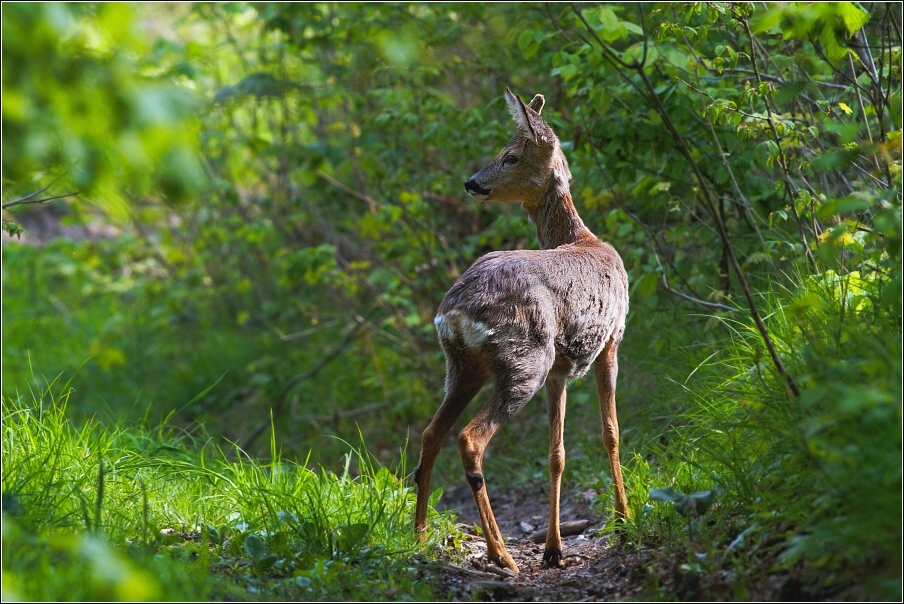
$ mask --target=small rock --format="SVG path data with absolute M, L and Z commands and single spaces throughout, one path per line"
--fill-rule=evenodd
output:
M 529 533 L 535 530 L 535 526 L 526 522 L 522 521 L 521 523 L 520 521 L 520 526 L 523 532 L 528 533 Z
M 177 534 L 173 528 L 165 528 L 160 530 L 159 535 L 160 543 L 167 545 L 172 545 L 182 541 L 181 537 Z

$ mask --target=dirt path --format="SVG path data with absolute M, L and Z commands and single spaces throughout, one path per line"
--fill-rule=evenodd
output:
M 522 574 L 511 577 L 507 572 L 487 564 L 485 541 L 472 529 L 480 520 L 469 489 L 463 486 L 446 489 L 439 505 L 439 509 L 456 509 L 462 530 L 468 534 L 462 545 L 464 556 L 452 554 L 436 568 L 438 577 L 455 601 L 604 601 L 627 598 L 638 593 L 646 583 L 637 571 L 640 567 L 637 553 L 626 553 L 619 544 L 611 544 L 608 538 L 595 536 L 605 521 L 592 515 L 588 502 L 577 497 L 562 498 L 561 522 L 589 520 L 590 524 L 581 534 L 563 538 L 564 569 L 545 569 L 542 564 L 543 544 L 531 541 L 531 534 L 547 526 L 548 495 L 542 487 L 530 486 L 491 495 L 495 515 L 508 547 Z
M 574 493 L 562 494 L 561 523 L 582 520 L 591 521 L 581 534 L 563 538 L 564 569 L 544 569 L 542 563 L 544 543 L 531 541 L 532 533 L 547 526 L 548 494 L 545 485 L 534 484 L 490 494 L 496 519 L 522 574 L 516 576 L 487 563 L 485 542 L 474 528 L 480 520 L 469 488 L 466 484 L 447 488 L 438 505 L 439 510 L 456 509 L 461 531 L 467 534 L 460 548 L 450 547 L 447 556 L 432 568 L 433 573 L 452 601 L 602 601 L 646 599 L 792 601 L 862 600 L 865 593 L 860 586 L 828 583 L 821 572 L 810 572 L 807 562 L 800 562 L 791 568 L 780 568 L 778 563 L 781 550 L 768 542 L 748 552 L 748 557 L 760 559 L 739 575 L 728 565 L 705 573 L 692 569 L 681 555 L 658 548 L 638 550 L 618 543 L 617 539 L 598 535 L 606 520 L 594 515 L 586 498 Z M 651 585 L 659 585 L 658 594 Z

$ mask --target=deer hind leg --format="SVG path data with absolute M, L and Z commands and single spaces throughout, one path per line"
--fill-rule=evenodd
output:
M 563 440 L 566 402 L 565 379 L 549 377 L 546 383 L 547 406 L 549 421 L 549 431 L 550 437 L 548 462 L 550 475 L 550 501 L 548 529 L 543 561 L 548 568 L 560 567 L 564 566 L 562 559 L 562 542 L 559 528 L 560 512 L 559 508 L 561 477 L 565 462 L 565 450 Z
M 426 525 L 428 502 L 432 470 L 443 443 L 451 428 L 462 412 L 486 381 L 485 375 L 464 363 L 457 363 L 450 360 L 447 364 L 446 393 L 444 400 L 431 422 L 423 433 L 422 446 L 419 465 L 414 471 L 414 481 L 417 487 L 417 498 L 415 516 L 415 528 L 423 538 Z
M 468 481 L 475 499 L 487 545 L 487 554 L 490 561 L 501 567 L 506 567 L 515 572 L 519 572 L 518 568 L 505 546 L 503 538 L 491 508 L 482 471 L 482 460 L 487 445 L 496 432 L 503 426 L 522 408 L 526 405 L 543 382 L 542 374 L 538 379 L 529 380 L 514 386 L 504 378 L 499 379 L 489 400 L 481 410 L 459 435 L 458 441 L 460 454 Z
M 595 363 L 595 373 L 598 391 L 602 422 L 602 433 L 604 444 L 607 450 L 610 462 L 615 493 L 615 518 L 626 518 L 628 514 L 627 509 L 627 502 L 619 457 L 619 431 L 616 410 L 615 394 L 618 369 L 617 353 L 618 339 L 612 338 L 607 344 Z

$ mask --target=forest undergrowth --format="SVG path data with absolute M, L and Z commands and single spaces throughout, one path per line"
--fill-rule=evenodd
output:
M 627 547 L 654 562 L 641 581 L 649 597 L 705 595 L 729 588 L 741 600 L 770 574 L 797 571 L 801 594 L 844 598 L 896 597 L 901 543 L 893 528 L 900 503 L 900 326 L 871 302 L 881 294 L 876 285 L 827 276 L 811 279 L 794 292 L 773 292 L 764 302 L 771 328 L 791 369 L 800 377 L 804 395 L 796 402 L 762 357 L 754 326 L 721 318 L 727 336 L 718 353 L 704 357 L 687 332 L 675 332 L 670 372 L 662 361 L 638 359 L 639 370 L 625 370 L 626 382 L 648 370 L 663 372 L 639 391 L 626 387 L 622 412 L 626 479 L 632 516 L 625 524 L 607 523 L 604 535 L 626 538 Z M 72 422 L 65 411 L 76 392 L 59 382 L 3 403 L 4 593 L 28 599 L 128 599 L 243 598 L 284 599 L 445 598 L 442 586 L 424 563 L 439 552 L 454 559 L 462 541 L 452 513 L 432 516 L 429 541 L 418 544 L 411 527 L 414 497 L 403 449 L 395 464 L 381 465 L 365 448 L 337 441 L 334 449 L 347 451 L 336 471 L 284 459 L 272 433 L 270 462 L 258 461 L 236 447 L 224 447 L 208 436 L 169 424 Z M 603 519 L 609 516 L 612 493 L 599 432 L 581 427 L 596 422 L 594 406 L 578 397 L 569 414 L 567 492 L 591 494 L 594 511 Z M 545 418 L 531 411 L 508 427 L 487 460 L 487 482 L 500 491 L 543 477 Z M 446 452 L 447 467 L 437 484 L 461 482 L 456 454 Z M 687 374 L 675 373 L 673 364 L 684 358 Z M 430 499 L 435 507 L 442 489 Z
M 463 4 L 3 4 L 2 490 L 3 494 L 3 600 L 239 599 L 288 600 L 521 599 L 567 593 L 593 599 L 901 599 L 902 303 L 902 16 L 897 3 Z M 617 400 L 630 518 L 612 521 L 612 487 L 592 378 L 569 383 L 564 501 L 580 501 L 594 528 L 562 575 L 490 576 L 473 546 L 481 537 L 443 507 L 464 480 L 454 441 L 447 443 L 436 467 L 427 540 L 414 536 L 411 476 L 423 430 L 442 399 L 444 362 L 432 321 L 442 295 L 475 259 L 495 249 L 537 249 L 536 233 L 518 204 L 481 203 L 467 197 L 461 186 L 513 132 L 500 96 L 507 86 L 523 98 L 545 94 L 544 114 L 570 163 L 574 203 L 590 230 L 617 249 L 629 274 L 631 308 L 621 354 Z M 540 396 L 491 441 L 484 468 L 490 496 L 545 495 L 548 428 Z

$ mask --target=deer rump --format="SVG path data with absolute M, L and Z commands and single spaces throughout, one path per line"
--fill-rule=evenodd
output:
M 611 338 L 621 340 L 628 301 L 628 283 L 621 259 L 610 245 L 593 238 L 553 249 L 494 252 L 481 257 L 457 280 L 440 305 L 435 323 L 441 344 L 447 357 L 471 357 L 474 365 L 495 378 L 506 377 L 536 392 L 549 376 L 571 379 L 583 376 Z

